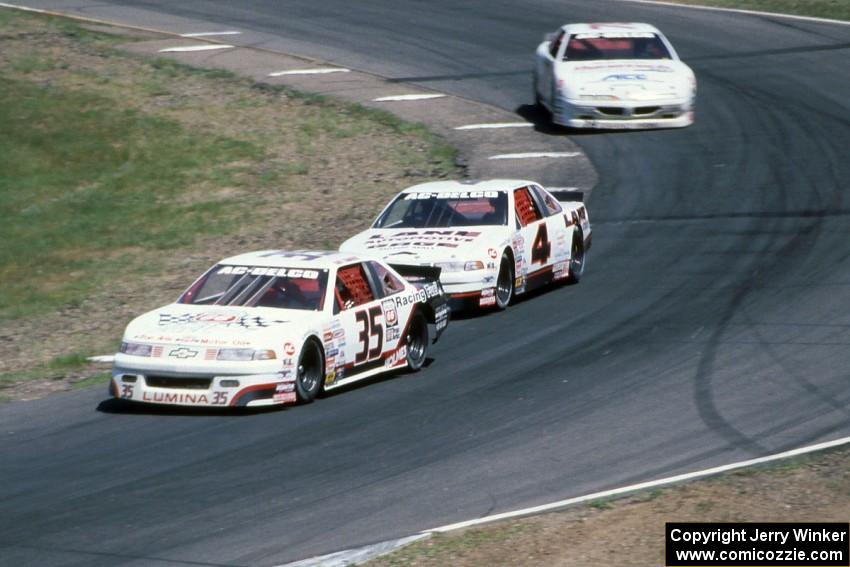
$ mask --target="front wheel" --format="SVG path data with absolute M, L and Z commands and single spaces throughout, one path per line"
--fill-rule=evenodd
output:
M 509 254 L 504 252 L 501 259 L 499 272 L 497 278 L 495 296 L 497 309 L 504 310 L 510 302 L 514 293 L 514 264 Z
M 571 249 L 571 256 L 569 264 L 569 283 L 578 283 L 582 277 L 586 267 L 587 256 L 582 232 L 578 230 L 573 233 L 573 239 Z
M 415 372 L 421 369 L 426 359 L 429 343 L 429 333 L 426 319 L 421 311 L 417 310 L 413 314 L 409 328 L 405 339 L 407 350 L 407 363 L 409 370 Z
M 302 349 L 298 362 L 295 386 L 298 399 L 301 403 L 308 403 L 312 402 L 321 390 L 324 370 L 324 364 L 322 350 L 315 340 L 308 340 Z

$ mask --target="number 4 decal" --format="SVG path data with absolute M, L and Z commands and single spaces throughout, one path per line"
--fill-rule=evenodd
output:
M 545 221 L 540 223 L 539 228 L 533 243 L 531 253 L 531 257 L 532 263 L 538 263 L 542 265 L 546 264 L 551 254 L 551 244 L 548 239 L 548 234 L 546 222 Z
M 358 337 L 363 349 L 355 355 L 355 364 L 360 364 L 380 357 L 383 349 L 383 326 L 377 319 L 382 313 L 380 306 L 375 306 L 367 310 L 359 311 L 355 313 L 355 321 L 362 325 Z M 377 338 L 376 345 L 373 349 L 369 349 L 370 339 L 372 336 Z

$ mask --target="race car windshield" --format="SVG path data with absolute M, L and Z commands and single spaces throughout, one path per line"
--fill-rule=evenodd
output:
M 479 226 L 495 226 L 507 224 L 507 194 L 502 191 L 469 192 L 413 193 L 403 193 L 396 198 L 374 224 L 372 228 L 433 228 Z
M 326 270 L 313 270 L 309 269 L 223 265 L 216 265 L 196 282 L 179 298 L 178 303 L 201 305 L 223 305 L 253 307 L 265 307 L 321 311 L 323 307 L 328 274 Z
M 631 32 L 622 34 L 602 33 L 584 33 L 574 34 L 570 37 L 563 59 L 569 61 L 620 60 L 672 59 L 672 56 L 662 40 L 654 33 Z

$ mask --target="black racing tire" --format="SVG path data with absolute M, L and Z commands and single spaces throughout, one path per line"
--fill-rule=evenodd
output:
M 323 389 L 324 369 L 324 359 L 323 350 L 316 340 L 312 339 L 308 339 L 302 348 L 296 369 L 296 374 L 295 387 L 299 402 L 304 404 L 312 402 Z
M 573 284 L 579 283 L 586 269 L 587 255 L 582 230 L 576 230 L 573 235 L 573 239 L 571 247 L 571 256 L 569 264 L 569 272 L 568 283 Z
M 503 310 L 507 308 L 513 298 L 515 281 L 514 270 L 514 262 L 511 255 L 506 251 L 502 255 L 500 262 L 500 268 L 497 276 L 495 294 L 496 301 L 495 306 L 498 310 Z
M 416 372 L 420 370 L 425 362 L 430 343 L 428 324 L 425 315 L 418 308 L 412 315 L 405 339 L 405 343 L 407 348 L 407 364 L 409 371 Z

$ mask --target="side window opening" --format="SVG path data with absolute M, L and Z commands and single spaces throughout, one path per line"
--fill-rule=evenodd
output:
M 373 280 L 377 288 L 379 297 L 383 298 L 400 292 L 404 290 L 404 284 L 393 274 L 381 264 L 374 261 L 367 262 L 373 275 Z
M 525 187 L 514 190 L 515 208 L 516 216 L 519 222 L 522 226 L 526 226 L 542 218 L 542 216 L 533 199 L 528 187 Z
M 549 52 L 552 57 L 556 58 L 562 42 L 565 32 L 561 29 L 556 37 L 550 44 Z
M 375 299 L 372 291 L 370 287 L 362 264 L 356 264 L 338 269 L 336 283 L 334 291 L 337 305 L 340 310 L 346 310 L 369 302 Z
M 546 211 L 546 217 L 551 216 L 562 212 L 562 207 L 553 196 L 539 186 L 532 186 L 539 205 L 542 205 L 542 210 Z

